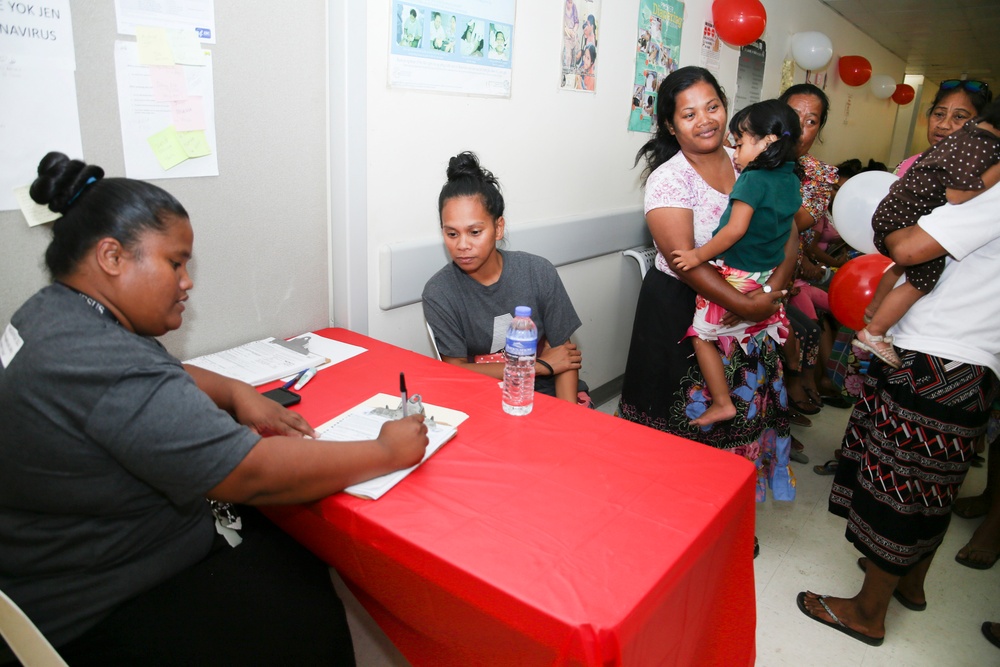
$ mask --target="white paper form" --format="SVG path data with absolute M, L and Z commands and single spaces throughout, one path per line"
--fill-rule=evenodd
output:
M 202 43 L 216 44 L 216 32 L 214 6 L 214 0 L 115 0 L 118 34 L 136 35 L 136 26 L 149 26 L 191 29 L 195 31 Z
M 0 129 L 0 144 L 3 148 L 3 158 L 0 162 L 0 210 L 15 210 L 19 207 L 12 188 L 29 185 L 37 175 L 37 164 L 47 152 L 57 150 L 73 158 L 82 158 L 82 145 L 75 84 L 75 53 L 69 0 L 48 0 L 43 4 L 28 2 L 0 2 Z
M 37 176 L 37 167 L 43 156 L 54 149 L 74 159 L 83 159 L 83 154 L 74 71 L 70 69 L 44 68 L 20 65 L 15 58 L 0 55 L 0 143 L 4 155 L 0 162 L 0 210 L 16 210 L 20 208 L 13 188 L 29 185 Z
M 465 413 L 423 403 L 427 418 L 433 418 L 434 422 L 427 421 L 429 442 L 423 458 L 417 465 L 390 473 L 347 487 L 344 492 L 364 498 L 375 499 L 380 497 L 428 459 L 457 433 L 457 426 L 468 417 Z M 343 414 L 316 428 L 320 440 L 348 442 L 373 439 L 377 437 L 383 424 L 390 421 L 389 417 L 371 413 L 371 409 L 400 404 L 400 397 L 388 394 L 378 394 Z
M 155 144 L 168 132 L 173 133 L 175 118 L 172 101 L 158 101 L 150 66 L 140 65 L 137 43 L 128 41 L 117 41 L 115 45 L 115 60 L 126 174 L 130 178 L 147 180 L 153 179 L 215 176 L 219 175 L 216 145 L 213 74 L 211 53 L 204 50 L 205 66 L 174 65 L 183 71 L 188 96 L 199 97 L 205 129 L 197 134 L 204 138 L 201 146 L 180 145 L 171 153 L 178 157 L 166 169 L 160 160 L 170 152 L 161 144 Z

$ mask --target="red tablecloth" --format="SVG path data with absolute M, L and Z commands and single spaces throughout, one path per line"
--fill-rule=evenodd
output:
M 396 393 L 400 371 L 405 371 L 409 392 L 421 394 L 425 402 L 469 413 L 457 436 L 411 475 L 376 502 L 339 494 L 309 505 L 265 508 L 267 515 L 337 570 L 396 646 L 414 665 L 607 665 L 752 666 L 755 658 L 755 598 L 752 560 L 754 521 L 754 466 L 741 458 L 545 396 L 536 396 L 533 413 L 523 418 L 503 414 L 497 381 L 342 329 L 316 332 L 369 350 L 320 373 L 303 390 L 298 410 L 316 426 L 379 392 Z

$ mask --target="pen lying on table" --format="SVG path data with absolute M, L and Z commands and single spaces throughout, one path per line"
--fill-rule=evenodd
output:
M 294 385 L 294 390 L 299 390 L 303 388 L 317 373 L 317 369 L 315 367 L 307 369 L 303 372 Z
M 402 404 L 402 416 L 405 418 L 408 414 L 407 406 L 408 400 L 407 392 L 405 382 L 405 376 L 403 372 L 400 372 L 400 389 Z

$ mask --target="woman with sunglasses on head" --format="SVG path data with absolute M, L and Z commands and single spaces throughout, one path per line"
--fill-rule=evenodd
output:
M 928 110 L 927 141 L 931 147 L 963 126 L 966 122 L 979 114 L 992 99 L 992 92 L 984 81 L 950 79 L 942 82 Z M 913 163 L 922 156 L 922 151 L 902 161 L 893 172 L 901 178 Z

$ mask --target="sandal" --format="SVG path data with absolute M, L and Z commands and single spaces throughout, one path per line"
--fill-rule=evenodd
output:
M 816 474 L 823 476 L 828 476 L 836 474 L 839 464 L 837 460 L 830 460 L 821 465 L 816 465 L 812 468 Z
M 987 570 L 992 568 L 1000 556 L 1000 552 L 987 548 L 974 547 L 967 543 L 955 556 L 956 562 L 967 567 L 979 570 Z M 987 557 L 984 560 L 976 560 L 970 557 L 976 554 Z M 964 557 L 961 553 L 965 552 Z
M 824 400 L 816 389 L 809 387 L 804 387 L 803 389 L 807 396 L 809 401 L 818 408 L 822 408 L 824 405 Z
M 800 413 L 806 415 L 814 415 L 820 413 L 820 408 L 815 406 L 808 398 L 804 401 L 798 401 L 789 396 L 788 401 L 791 408 Z
M 892 345 L 893 337 L 889 335 L 881 336 L 871 335 L 866 328 L 857 332 L 855 338 L 851 341 L 852 345 L 873 354 L 895 370 L 901 367 L 901 361 Z
M 792 424 L 803 427 L 812 427 L 812 422 L 808 418 L 795 410 L 790 408 L 788 412 L 789 416 L 789 422 Z

